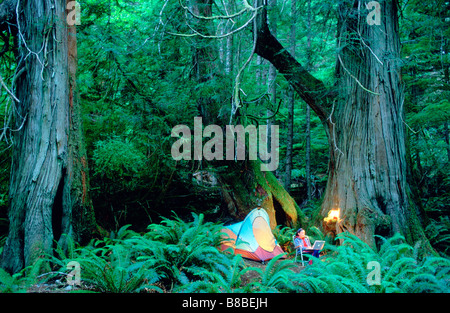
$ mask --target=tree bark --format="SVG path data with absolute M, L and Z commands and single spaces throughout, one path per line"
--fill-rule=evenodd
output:
M 86 149 L 84 143 L 80 99 L 78 91 L 76 75 L 78 59 L 77 48 L 76 25 L 68 25 L 68 54 L 69 86 L 69 127 L 67 172 L 63 197 L 62 233 L 67 235 L 77 242 L 84 243 L 92 237 L 92 231 L 97 228 L 94 211 L 90 194 L 89 172 L 87 158 Z M 58 243 L 62 246 L 66 247 L 65 237 L 61 237 Z
M 322 208 L 322 215 L 326 216 L 330 209 L 340 209 L 341 219 L 336 226 L 336 232 L 350 231 L 371 245 L 375 244 L 374 234 L 392 235 L 395 231 L 404 234 L 410 242 L 414 240 L 409 227 L 411 222 L 406 183 L 405 134 L 403 121 L 403 95 L 400 79 L 400 46 L 398 34 L 397 7 L 396 1 L 385 1 L 382 6 L 382 23 L 375 27 L 366 22 L 365 0 L 352 3 L 341 1 L 339 8 L 337 75 L 338 79 L 339 95 L 333 116 L 334 128 L 333 133 L 335 147 L 331 150 L 329 179 Z
M 66 1 L 33 0 L 20 2 L 18 21 L 18 66 L 20 75 L 17 79 L 16 93 L 20 103 L 16 103 L 15 128 L 20 130 L 15 133 L 11 171 L 9 216 L 10 226 L 8 237 L 2 255 L 1 266 L 10 272 L 16 272 L 32 264 L 43 255 L 52 253 L 53 240 L 60 240 L 63 233 L 79 241 L 86 240 L 91 234 L 95 225 L 93 210 L 88 195 L 87 166 L 81 139 L 81 127 L 75 81 L 76 59 L 76 45 L 74 27 L 69 38 L 69 28 L 66 23 Z

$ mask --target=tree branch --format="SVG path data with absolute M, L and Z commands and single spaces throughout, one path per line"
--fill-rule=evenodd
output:
M 329 111 L 334 97 L 330 90 L 325 87 L 324 83 L 313 76 L 292 56 L 270 32 L 267 21 L 267 12 L 265 7 L 258 13 L 257 24 L 257 41 L 255 53 L 266 59 L 273 64 L 278 71 L 286 78 L 300 96 L 312 109 L 316 113 L 323 123 L 328 123 Z

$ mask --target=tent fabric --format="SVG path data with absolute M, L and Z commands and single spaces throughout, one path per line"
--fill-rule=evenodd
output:
M 240 254 L 246 258 L 258 261 L 264 261 L 269 260 L 284 252 L 276 241 L 271 230 L 269 217 L 266 211 L 261 208 L 256 208 L 250 212 L 242 222 L 230 225 L 222 229 L 223 237 L 223 241 L 220 248 L 223 251 L 231 248 L 235 254 Z

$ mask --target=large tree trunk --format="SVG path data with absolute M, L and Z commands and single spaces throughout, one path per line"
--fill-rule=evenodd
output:
M 339 8 L 337 73 L 339 93 L 331 120 L 333 127 L 331 131 L 333 145 L 330 150 L 329 180 L 322 207 L 322 215 L 326 216 L 330 209 L 340 209 L 340 220 L 336 225 L 335 232 L 349 231 L 355 234 L 369 244 L 374 245 L 374 234 L 391 235 L 397 232 L 405 235 L 410 243 L 423 237 L 413 206 L 409 206 L 407 181 L 403 99 L 400 69 L 400 47 L 397 12 L 397 1 L 385 1 L 380 3 L 381 25 L 372 25 L 366 20 L 369 12 L 365 6 L 368 1 L 341 1 Z
M 365 8 L 369 1 L 355 0 L 340 1 L 339 12 L 339 24 L 337 73 L 338 83 L 338 90 L 328 90 L 288 53 L 270 32 L 263 11 L 258 27 L 258 43 L 256 52 L 274 64 L 322 121 L 329 139 L 330 149 L 329 178 L 321 212 L 322 218 L 327 216 L 330 210 L 340 208 L 340 220 L 324 224 L 324 230 L 336 233 L 348 231 L 357 235 L 370 245 L 375 246 L 374 234 L 390 235 L 395 232 L 403 234 L 409 242 L 421 240 L 428 244 L 417 216 L 414 205 L 410 204 L 406 179 L 405 134 L 403 120 L 403 93 L 401 88 L 400 65 L 400 46 L 398 34 L 397 0 L 388 0 L 379 2 L 381 9 L 381 25 L 369 25 L 367 18 L 370 11 Z
M 15 128 L 20 130 L 15 133 L 10 188 L 10 207 L 9 212 L 10 226 L 9 233 L 2 255 L 1 266 L 11 272 L 17 272 L 25 266 L 33 264 L 42 254 L 51 254 L 54 240 L 59 240 L 64 233 L 80 241 L 87 238 L 95 225 L 92 207 L 88 195 L 86 160 L 81 142 L 81 128 L 75 83 L 76 47 L 74 28 L 66 24 L 66 1 L 32 0 L 20 2 L 18 22 L 19 41 L 18 58 L 19 76 L 17 80 L 16 93 L 21 103 L 16 103 Z

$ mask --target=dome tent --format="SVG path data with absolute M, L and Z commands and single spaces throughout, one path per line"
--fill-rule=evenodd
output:
M 263 262 L 271 259 L 284 252 L 277 243 L 271 231 L 269 217 L 266 211 L 261 208 L 256 208 L 250 212 L 242 222 L 226 226 L 222 230 L 224 240 L 221 245 L 220 249 L 224 251 L 230 248 L 233 249 L 234 254 L 240 254 L 244 257 L 250 259 Z

